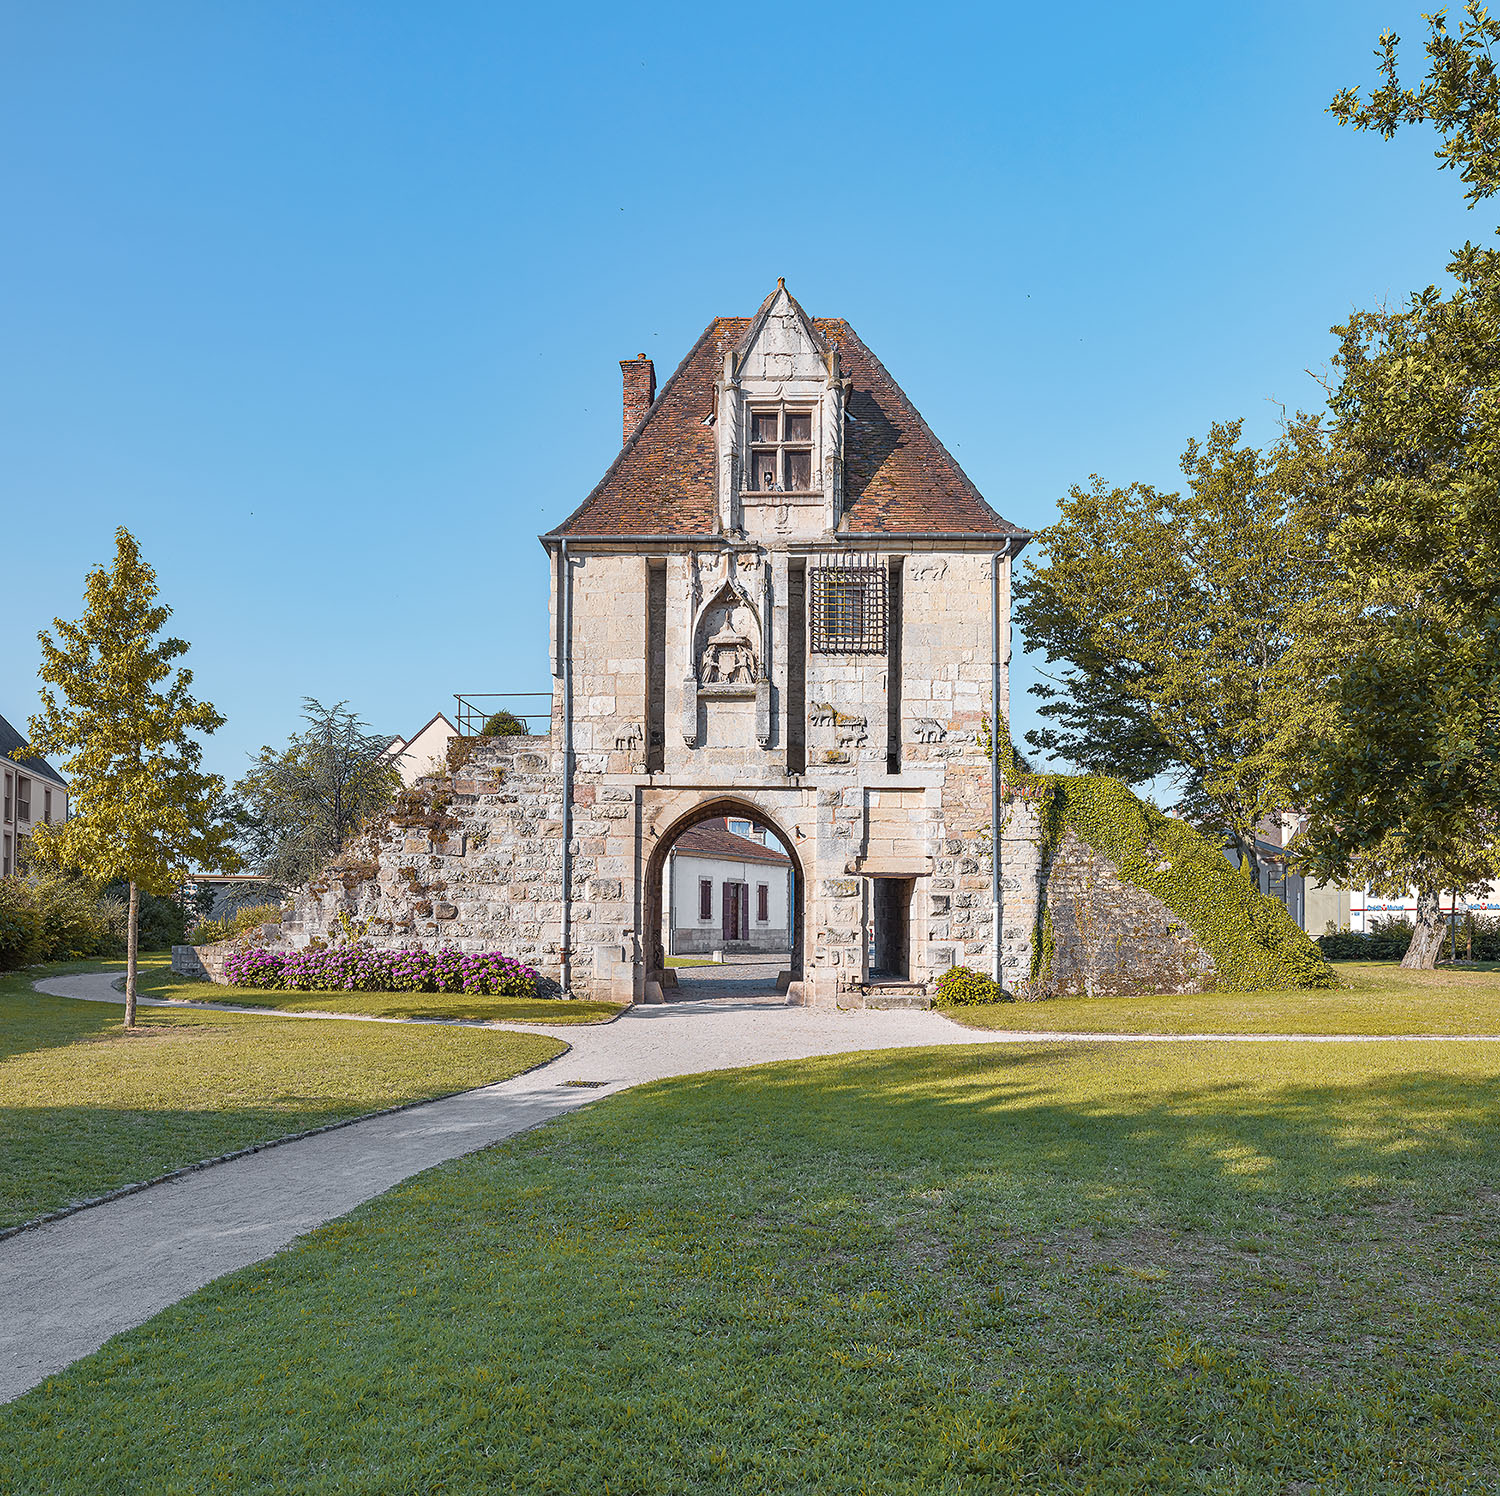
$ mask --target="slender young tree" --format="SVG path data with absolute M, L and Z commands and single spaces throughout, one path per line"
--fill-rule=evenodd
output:
M 125 880 L 129 892 L 125 1025 L 135 1026 L 140 890 L 173 896 L 192 862 L 231 869 L 238 864 L 229 846 L 230 828 L 221 814 L 223 779 L 200 771 L 202 745 L 193 734 L 211 734 L 225 721 L 214 707 L 191 696 L 192 672 L 173 665 L 190 647 L 182 639 L 157 637 L 172 610 L 159 602 L 154 570 L 142 560 L 135 538 L 123 527 L 117 530 L 114 565 L 91 569 L 86 580 L 84 615 L 74 623 L 55 618 L 56 638 L 41 631 L 41 711 L 28 722 L 32 751 L 60 755 L 70 782 L 71 817 L 65 824 L 36 827 L 31 839 L 33 857 L 76 869 L 96 885 Z

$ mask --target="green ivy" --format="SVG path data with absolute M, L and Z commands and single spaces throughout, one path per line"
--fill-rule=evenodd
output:
M 1338 980 L 1315 943 L 1299 928 L 1281 903 L 1263 895 L 1200 832 L 1143 801 L 1119 781 L 1105 776 L 1034 775 L 1013 768 L 1006 778 L 1017 794 L 1037 804 L 1041 831 L 1041 852 L 1045 866 L 1066 828 L 1111 862 L 1123 880 L 1158 897 L 1187 927 L 1214 962 L 1218 989 L 1243 991 L 1334 987 Z M 1043 908 L 1033 959 L 1033 982 L 1046 980 L 1053 958 L 1052 926 Z

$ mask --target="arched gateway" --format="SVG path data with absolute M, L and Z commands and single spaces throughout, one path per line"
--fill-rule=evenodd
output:
M 768 828 L 785 849 L 791 863 L 790 916 L 790 971 L 793 984 L 799 988 L 803 980 L 805 924 L 804 915 L 805 877 L 794 834 L 779 823 L 776 817 L 754 799 L 743 795 L 710 794 L 685 811 L 670 797 L 657 804 L 648 804 L 646 815 L 648 849 L 640 884 L 641 902 L 642 962 L 646 981 L 660 981 L 667 953 L 662 940 L 665 875 L 668 858 L 682 835 L 705 822 L 738 817 Z
M 579 994 L 640 1001 L 661 970 L 661 870 L 671 841 L 695 821 L 740 812 L 774 829 L 794 861 L 797 995 L 809 1002 L 860 1004 L 875 985 L 920 991 L 955 961 L 988 969 L 994 958 L 987 719 L 1008 720 L 1009 567 L 1029 536 L 993 511 L 846 322 L 809 318 L 780 282 L 753 318 L 716 318 L 658 394 L 650 359 L 625 361 L 624 448 L 599 484 L 571 517 L 541 539 L 552 561 L 553 748 L 564 785 L 560 979 Z

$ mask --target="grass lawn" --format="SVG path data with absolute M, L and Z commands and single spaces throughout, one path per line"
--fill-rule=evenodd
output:
M 1059 999 L 1033 1003 L 1004 1003 L 942 1009 L 947 1016 L 968 1027 L 995 1030 L 1133 1033 L 1260 1033 L 1477 1034 L 1500 1035 L 1500 972 L 1442 967 L 1435 971 L 1403 971 L 1395 963 L 1341 962 L 1334 966 L 1344 986 L 1338 990 Z
M 664 1083 L 615 1097 L 542 1129 L 422 1175 L 264 1263 L 224 1278 L 0 1411 L 0 1464 L 17 1496 L 123 1492 L 530 1493 L 1124 1493 L 1493 1492 L 1500 1483 L 1500 1360 L 1494 1326 L 1500 1279 L 1500 1052 L 1482 1045 L 1188 1045 L 1028 1045 L 838 1057 Z
M 677 956 L 667 956 L 666 961 L 667 968 L 682 968 L 701 967 L 717 965 L 723 963 L 715 963 L 711 959 Z
M 607 1002 L 528 999 L 460 994 L 278 991 L 215 985 L 172 975 L 168 957 L 151 958 L 138 976 L 138 991 L 144 995 L 184 1001 L 229 1003 L 294 1012 L 319 1011 L 387 1017 L 447 1018 L 566 1025 L 604 1021 L 621 1013 L 621 1006 Z
M 564 1046 L 552 1037 L 473 1029 L 379 1025 L 141 1008 L 141 1031 L 126 1035 L 118 1006 L 36 994 L 29 985 L 33 976 L 124 967 L 119 961 L 54 966 L 0 976 L 0 1228 L 236 1148 L 397 1104 L 498 1081 L 562 1051 Z

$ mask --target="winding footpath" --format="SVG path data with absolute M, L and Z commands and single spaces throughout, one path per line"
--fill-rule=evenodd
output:
M 933 1011 L 831 1011 L 786 1006 L 779 998 L 746 994 L 733 979 L 720 988 L 711 976 L 668 1005 L 632 1007 L 610 1023 L 584 1026 L 494 1024 L 489 1027 L 554 1036 L 571 1046 L 562 1056 L 510 1080 L 268 1148 L 102 1204 L 0 1241 L 0 1402 L 7 1401 L 223 1274 L 272 1255 L 296 1238 L 425 1169 L 504 1139 L 632 1086 L 671 1077 L 800 1058 L 882 1049 L 990 1043 L 1387 1042 L 1370 1036 L 1094 1034 L 968 1030 Z M 109 974 L 85 974 L 41 980 L 38 990 L 60 997 L 122 1002 Z M 274 1018 L 333 1017 L 352 1022 L 441 1022 L 279 1012 L 214 1006 Z M 184 1006 L 144 998 L 148 1006 Z

